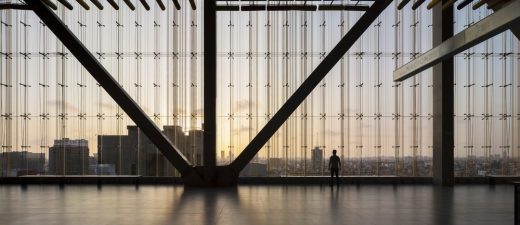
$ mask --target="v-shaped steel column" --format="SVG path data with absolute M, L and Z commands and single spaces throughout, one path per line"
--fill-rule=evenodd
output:
M 359 38 L 371 25 L 374 21 L 393 0 L 376 0 L 372 5 L 354 25 L 309 76 L 295 92 L 277 112 L 272 118 L 253 139 L 233 162 L 229 165 L 231 169 L 238 173 L 249 163 L 263 146 L 299 106 L 312 91 L 330 71 Z
M 105 90 L 128 115 L 144 133 L 156 146 L 161 152 L 183 176 L 190 173 L 194 170 L 193 167 L 183 154 L 179 151 L 154 123 L 111 75 L 96 59 L 91 53 L 72 32 L 67 27 L 54 12 L 40 0 L 27 0 L 25 1 L 38 16 L 77 59 Z

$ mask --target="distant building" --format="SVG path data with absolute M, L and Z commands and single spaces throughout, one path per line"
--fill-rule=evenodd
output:
M 66 138 L 59 140 L 55 140 L 53 146 L 49 148 L 49 174 L 54 175 L 87 175 L 89 171 L 89 154 L 88 141 L 83 139 L 73 140 Z
M 321 172 L 323 165 L 323 153 L 324 151 L 318 147 L 313 147 L 315 148 L 311 149 L 311 163 L 312 171 L 315 172 Z
M 169 162 L 148 138 L 144 133 L 139 130 L 137 126 L 128 126 L 128 135 L 102 135 L 98 136 L 98 164 L 114 164 L 116 174 L 123 175 L 162 176 L 173 176 L 175 171 L 173 166 Z M 164 133 L 170 140 L 187 158 L 192 163 L 196 165 L 202 163 L 203 135 L 203 131 L 199 130 L 189 131 L 187 136 L 180 126 L 164 126 Z
M 5 152 L 0 154 L 0 172 L 1 170 L 0 176 L 15 176 L 32 175 L 45 174 L 44 164 L 45 165 L 45 153 L 34 153 L 26 151 L 14 151 L 12 152 Z
M 242 177 L 262 177 L 267 176 L 267 164 L 263 163 L 258 163 L 252 162 L 248 164 L 247 165 L 241 172 L 240 175 Z
M 97 175 L 118 175 L 116 174 L 115 165 L 113 164 L 93 164 L 95 165 L 90 165 L 89 168 L 90 174 Z
M 203 136 L 204 132 L 201 130 L 192 130 L 188 132 L 187 141 L 186 139 L 187 146 L 187 150 L 186 148 L 187 155 L 189 161 L 196 165 L 202 165 L 203 140 Z
M 275 174 L 284 170 L 285 166 L 285 159 L 281 158 L 274 158 L 274 157 L 268 159 L 268 163 L 269 171 L 275 173 Z

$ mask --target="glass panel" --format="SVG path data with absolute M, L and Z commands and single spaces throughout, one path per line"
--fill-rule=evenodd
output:
M 241 176 L 315 176 L 328 175 L 328 160 L 334 149 L 343 161 L 342 175 L 364 175 L 432 176 L 432 80 L 431 69 L 401 83 L 392 82 L 392 71 L 419 54 L 431 49 L 431 12 L 425 9 L 397 11 L 395 3 L 385 11 L 275 134 L 243 172 Z M 46 27 L 30 12 L 7 10 L 1 14 L 0 37 L 0 110 L 2 117 L 0 121 L 0 176 L 12 176 L 34 174 L 178 176 L 177 172 L 148 139 Z M 172 2 L 166 1 L 168 9 L 162 12 L 156 5 L 149 12 L 138 6 L 134 13 L 127 8 L 86 11 L 79 8 L 71 11 L 61 8 L 56 12 L 157 125 L 193 164 L 202 165 L 203 84 L 203 42 L 202 7 L 175 9 Z M 255 12 L 218 12 L 217 94 L 217 163 L 225 166 L 236 158 L 247 145 L 358 19 L 362 12 L 259 11 Z M 456 72 L 455 101 L 455 168 L 457 176 L 519 175 L 519 82 L 518 40 L 508 31 L 455 57 Z M 491 13 L 483 10 L 468 10 L 456 11 L 456 33 Z

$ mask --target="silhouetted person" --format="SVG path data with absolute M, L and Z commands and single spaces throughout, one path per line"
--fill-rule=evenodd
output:
M 329 162 L 329 169 L 331 172 L 330 184 L 332 187 L 333 183 L 333 177 L 335 173 L 337 184 L 339 187 L 339 171 L 341 168 L 341 163 L 340 158 L 336 155 L 337 151 L 335 150 L 333 150 L 333 155 L 330 157 Z

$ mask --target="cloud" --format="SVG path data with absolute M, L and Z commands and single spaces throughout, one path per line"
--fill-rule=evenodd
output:
M 110 111 L 115 111 L 116 107 L 117 104 L 115 103 L 100 102 L 96 103 L 100 106 L 101 106 L 102 109 Z
M 327 135 L 332 136 L 340 136 L 341 134 L 341 130 L 337 129 L 333 130 L 332 129 L 328 129 L 326 132 Z
M 64 106 L 66 111 L 69 112 L 79 112 L 79 108 L 67 102 L 66 102 L 59 100 L 51 100 L 46 103 L 50 106 L 53 106 L 57 108 L 62 108 L 60 107 Z
M 235 135 L 236 134 L 246 133 L 249 132 L 249 127 L 247 126 L 240 126 L 239 128 L 235 128 L 234 131 Z
M 256 103 L 248 100 L 239 100 L 234 103 L 234 107 L 236 111 L 245 111 L 249 109 L 250 105 L 254 108 L 256 105 Z

